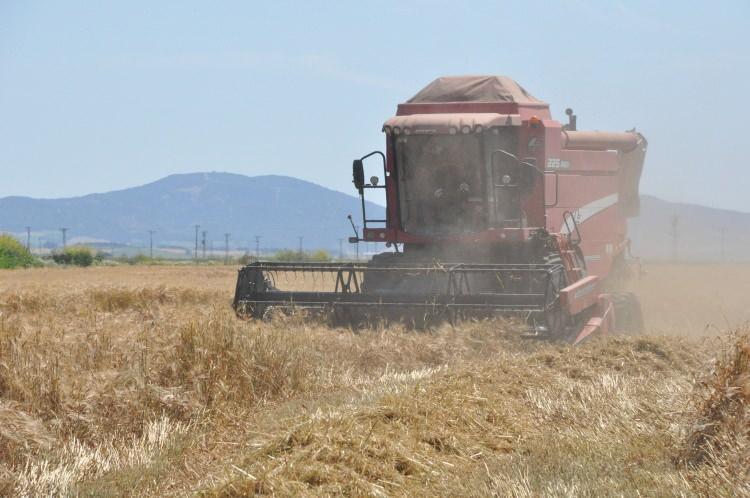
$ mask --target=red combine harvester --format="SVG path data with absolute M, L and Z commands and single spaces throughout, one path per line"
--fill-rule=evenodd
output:
M 372 152 L 353 163 L 353 180 L 362 200 L 363 231 L 349 241 L 384 242 L 396 251 L 379 254 L 368 263 L 301 263 L 255 262 L 240 269 L 233 308 L 242 316 L 263 317 L 269 308 L 299 307 L 332 310 L 335 316 L 355 321 L 377 317 L 417 320 L 501 314 L 524 317 L 534 336 L 578 342 L 595 332 L 607 333 L 614 329 L 632 330 L 641 327 L 640 308 L 633 295 L 609 292 L 611 282 L 628 272 L 625 255 L 628 245 L 626 218 L 639 214 L 638 187 L 648 142 L 636 131 L 620 132 L 578 131 L 572 110 L 566 110 L 569 122 L 565 126 L 552 119 L 548 105 L 530 95 L 512 79 L 500 76 L 440 77 L 397 108 L 396 116 L 385 121 L 386 153 Z M 286 291 L 276 288 L 275 279 L 280 272 L 319 272 L 332 274 L 333 289 L 325 291 Z M 387 202 L 385 219 L 369 219 L 365 210 L 365 191 L 384 188 Z M 373 159 L 379 173 L 366 180 L 364 160 Z

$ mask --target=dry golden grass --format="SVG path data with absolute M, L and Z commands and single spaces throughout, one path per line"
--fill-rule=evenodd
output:
M 693 352 L 660 341 L 624 339 L 573 350 L 561 347 L 542 347 L 537 352 L 522 352 L 511 342 L 489 362 L 461 365 L 422 379 L 395 392 L 380 397 L 377 402 L 329 409 L 292 420 L 291 426 L 262 441 L 239 462 L 235 477 L 206 494 L 218 496 L 239 496 L 254 492 L 287 496 L 303 494 L 387 495 L 510 496 L 569 495 L 610 496 L 629 495 L 636 489 L 655 490 L 667 487 L 689 492 L 689 485 L 667 458 L 676 440 L 669 418 L 691 387 L 686 378 L 665 378 L 665 371 L 685 373 L 699 364 Z M 625 347 L 633 354 L 621 353 Z
M 680 461 L 695 474 L 695 485 L 708 494 L 716 493 L 717 481 L 723 493 L 750 496 L 750 329 L 744 329 L 737 334 L 731 346 L 726 349 L 708 378 L 702 384 L 702 388 L 696 400 L 694 421 L 689 427 Z
M 397 326 L 357 332 L 331 328 L 303 316 L 281 317 L 270 323 L 237 321 L 229 307 L 236 274 L 234 267 L 129 267 L 125 268 L 45 269 L 0 272 L 0 495 L 162 496 L 201 493 L 210 496 L 238 496 L 251 493 L 298 494 L 536 496 L 700 495 L 711 489 L 726 494 L 750 492 L 733 470 L 743 452 L 725 441 L 743 441 L 740 421 L 700 445 L 694 435 L 716 411 L 738 421 L 733 403 L 710 412 L 709 394 L 694 382 L 708 373 L 712 355 L 726 345 L 721 338 L 621 337 L 598 339 L 577 348 L 520 340 L 512 324 L 498 321 L 446 325 L 428 332 L 413 332 Z M 709 295 L 696 292 L 690 311 L 707 317 L 719 305 L 730 322 L 741 320 L 747 308 L 735 295 L 718 305 L 723 289 L 743 289 L 746 267 L 730 274 L 686 266 L 694 275 L 679 273 L 678 292 L 688 298 L 690 284 L 718 289 Z M 645 298 L 646 318 L 674 335 L 684 309 L 671 310 L 664 275 L 674 275 L 673 267 L 655 267 L 637 286 Z M 686 448 L 713 456 L 685 463 Z M 319 282 L 291 280 L 289 286 L 308 287 Z

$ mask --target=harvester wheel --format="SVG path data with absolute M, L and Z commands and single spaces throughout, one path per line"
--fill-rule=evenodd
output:
M 612 295 L 615 317 L 615 330 L 620 333 L 631 334 L 638 334 L 643 332 L 644 327 L 644 323 L 642 311 L 639 301 L 633 293 L 617 293 Z
M 565 315 L 559 301 L 559 282 L 554 280 L 550 280 L 548 287 L 549 300 L 546 306 L 545 317 L 544 317 L 548 335 L 552 338 L 561 338 L 565 332 L 566 324 Z
M 555 338 L 561 337 L 565 329 L 565 322 L 563 314 L 559 304 L 546 312 L 545 320 L 550 337 Z
M 560 291 L 565 285 L 563 272 L 551 277 L 547 284 L 547 301 L 545 304 L 545 323 L 548 335 L 552 338 L 562 338 L 566 332 L 567 322 L 565 313 L 560 303 L 559 295 Z M 545 264 L 562 264 L 559 253 L 550 253 L 545 258 Z
M 245 321 L 248 321 L 254 318 L 259 319 L 263 319 L 267 311 L 267 307 L 258 303 L 254 306 L 247 304 L 243 303 L 235 309 L 235 313 L 237 317 Z

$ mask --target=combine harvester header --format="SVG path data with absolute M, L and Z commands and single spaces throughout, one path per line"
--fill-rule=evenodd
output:
M 353 182 L 362 200 L 363 231 L 349 241 L 384 242 L 396 252 L 378 254 L 368 264 L 253 263 L 240 270 L 233 306 L 240 316 L 262 317 L 270 307 L 298 307 L 331 310 L 337 318 L 355 322 L 380 317 L 418 322 L 435 319 L 502 314 L 520 316 L 529 324 L 531 335 L 578 342 L 596 331 L 641 328 L 640 308 L 633 295 L 608 293 L 604 284 L 629 273 L 625 257 L 628 244 L 626 218 L 639 214 L 638 188 L 647 146 L 645 138 L 635 131 L 611 132 L 578 131 L 576 117 L 569 108 L 567 125 L 552 119 L 548 104 L 536 99 L 513 80 L 502 76 L 440 77 L 397 108 L 396 115 L 384 122 L 385 153 L 375 151 L 353 162 Z M 279 290 L 274 283 L 275 275 L 286 271 L 332 273 L 333 290 L 309 292 Z M 364 199 L 369 189 L 384 189 L 387 201 L 386 219 L 368 219 Z M 365 162 L 374 174 L 366 181 Z

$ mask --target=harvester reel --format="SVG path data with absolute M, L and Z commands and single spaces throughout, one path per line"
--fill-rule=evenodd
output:
M 238 316 L 262 319 L 272 309 L 315 310 L 325 312 L 335 324 L 356 327 L 384 322 L 397 322 L 422 330 L 445 320 L 453 323 L 470 318 L 486 318 L 499 315 L 526 317 L 531 324 L 538 324 L 537 330 L 545 329 L 545 336 L 562 338 L 567 320 L 559 301 L 559 292 L 564 282 L 564 267 L 557 262 L 491 264 L 481 263 L 423 263 L 388 254 L 376 257 L 372 263 L 305 263 L 257 262 L 240 269 L 234 303 Z M 282 272 L 334 274 L 335 290 L 309 291 L 279 290 L 268 277 Z

